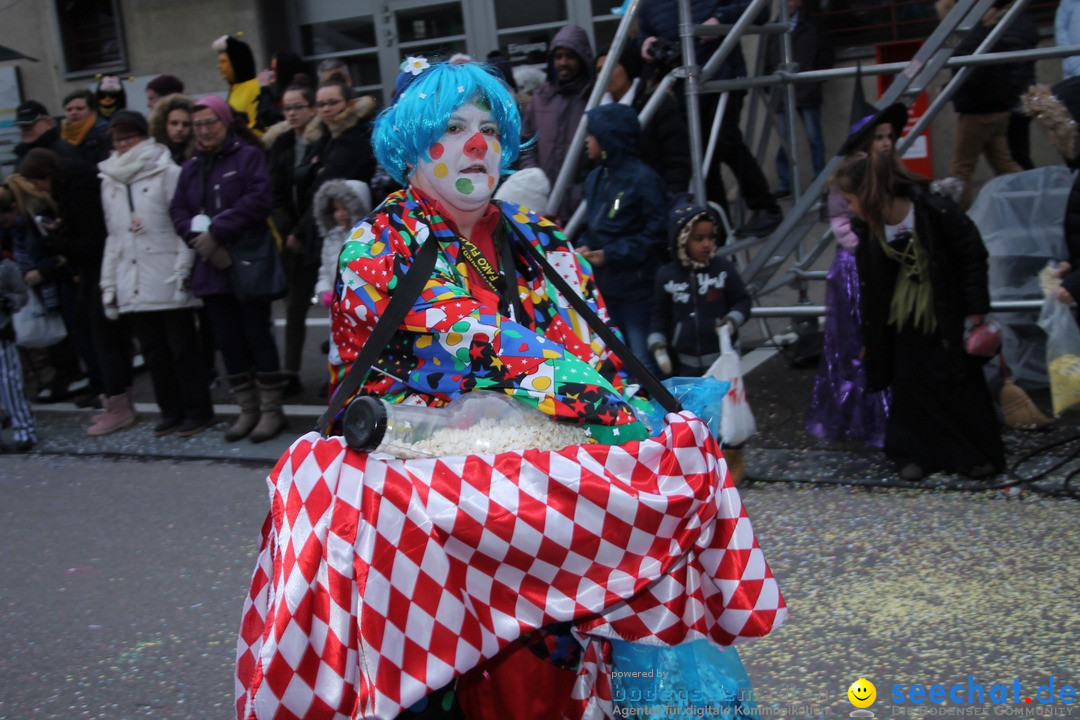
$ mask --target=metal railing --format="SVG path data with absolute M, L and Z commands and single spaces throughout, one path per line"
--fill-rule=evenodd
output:
M 816 226 L 820 200 L 827 181 L 843 159 L 834 155 L 819 174 L 805 187 L 800 186 L 799 155 L 795 132 L 798 121 L 793 96 L 794 83 L 890 73 L 895 77 L 878 102 L 880 108 L 922 93 L 943 69 L 957 70 L 913 128 L 897 145 L 901 154 L 921 134 L 956 91 L 972 67 L 1023 60 L 1030 61 L 1080 54 L 1080 45 L 1001 53 L 988 52 L 1012 21 L 1023 11 L 1029 0 L 1016 0 L 974 54 L 955 58 L 948 42 L 966 21 L 969 26 L 980 20 L 995 0 L 959 0 L 908 61 L 805 71 L 795 69 L 787 27 L 786 3 L 781 3 L 781 22 L 757 25 L 753 22 L 769 0 L 754 0 L 732 26 L 693 25 L 689 0 L 678 0 L 683 65 L 662 77 L 638 117 L 643 127 L 651 121 L 667 93 L 680 79 L 686 96 L 686 116 L 693 168 L 689 191 L 699 198 L 706 197 L 704 179 L 711 168 L 714 143 L 706 143 L 699 113 L 699 96 L 704 93 L 722 93 L 709 137 L 714 137 L 725 107 L 724 96 L 730 91 L 749 90 L 751 94 L 749 126 L 753 127 L 754 102 L 762 92 L 780 86 L 789 98 L 785 106 L 789 131 L 780 141 L 788 155 L 793 186 L 793 206 L 775 231 L 763 238 L 732 238 L 719 252 L 724 255 L 744 253 L 749 257 L 740 270 L 749 290 L 758 300 L 780 289 L 795 285 L 806 302 L 806 282 L 821 280 L 825 274 L 815 274 L 809 269 L 833 244 L 829 228 L 808 244 L 807 237 Z M 708 81 L 747 34 L 765 35 L 784 32 L 780 68 L 773 73 L 721 81 Z M 583 116 L 552 192 L 549 207 L 558 206 L 571 182 L 584 145 L 585 121 Z M 621 19 L 608 57 L 618 57 L 627 40 L 642 0 L 633 0 Z M 723 41 L 704 66 L 699 66 L 694 47 L 697 38 L 723 36 Z M 606 88 L 614 63 L 604 64 L 586 108 L 595 107 Z M 565 225 L 568 236 L 574 237 L 584 217 L 583 203 Z M 815 307 L 804 303 L 786 308 L 789 317 L 813 316 Z M 760 127 L 767 133 L 777 124 L 768 112 Z M 765 43 L 761 43 L 757 66 L 761 67 Z

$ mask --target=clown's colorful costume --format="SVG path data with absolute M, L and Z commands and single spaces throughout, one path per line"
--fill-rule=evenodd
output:
M 499 241 L 510 241 L 518 293 L 508 316 L 499 313 L 497 295 L 472 278 L 455 231 L 434 202 L 409 189 L 391 195 L 375 214 L 359 224 L 346 242 L 339 259 L 340 284 L 331 310 L 333 346 L 330 357 L 334 387 L 340 382 L 387 305 L 395 287 L 421 245 L 431 235 L 442 244 L 435 271 L 404 322 L 409 331 L 399 330 L 359 392 L 394 402 L 417 402 L 440 406 L 464 392 L 481 389 L 498 390 L 525 400 L 553 418 L 589 424 L 598 440 L 618 442 L 642 438 L 646 434 L 625 399 L 634 389 L 617 370 L 621 363 L 549 283 L 521 243 L 532 242 L 605 320 L 608 314 L 597 292 L 591 270 L 578 259 L 557 226 L 514 204 L 494 202 L 489 217 Z

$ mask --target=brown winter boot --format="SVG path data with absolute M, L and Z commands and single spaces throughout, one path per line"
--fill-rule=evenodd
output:
M 728 448 L 722 450 L 723 456 L 727 462 L 728 470 L 732 478 L 733 485 L 738 486 L 745 476 L 745 469 L 743 449 Z
M 259 443 L 277 436 L 288 424 L 282 410 L 282 404 L 285 391 L 288 385 L 288 378 L 283 373 L 260 373 L 256 376 L 260 402 L 261 416 L 258 423 L 250 435 L 250 440 L 254 443 Z
M 135 424 L 136 418 L 135 412 L 131 401 L 129 391 L 117 396 L 109 396 L 104 399 L 105 412 L 96 418 L 94 422 L 86 431 L 88 435 L 95 436 L 105 435 L 120 430 L 130 428 Z
M 105 403 L 106 395 L 102 393 L 98 395 L 98 399 L 102 407 L 101 411 L 94 413 L 91 417 L 92 422 L 97 422 L 108 414 L 108 411 Z M 130 386 L 126 388 L 125 393 L 121 396 L 126 398 L 127 404 L 134 416 L 135 412 L 133 398 L 132 387 Z
M 240 414 L 234 422 L 225 432 L 224 437 L 227 442 L 234 442 L 248 436 L 259 421 L 260 417 L 258 392 L 249 373 L 228 376 L 228 380 L 236 402 L 240 408 Z

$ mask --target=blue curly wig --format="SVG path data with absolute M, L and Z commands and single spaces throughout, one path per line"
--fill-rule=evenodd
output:
M 451 64 L 443 62 L 432 65 L 409 82 L 398 84 L 403 88 L 392 105 L 381 112 L 375 121 L 372 143 L 378 161 L 397 182 L 405 185 L 419 160 L 431 161 L 427 150 L 445 134 L 452 113 L 469 102 L 478 100 L 487 105 L 498 127 L 501 150 L 500 174 L 508 174 L 520 151 L 520 116 L 514 96 L 503 80 L 477 63 Z

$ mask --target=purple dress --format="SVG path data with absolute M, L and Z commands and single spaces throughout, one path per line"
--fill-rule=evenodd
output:
M 840 244 L 826 278 L 826 304 L 823 352 L 806 417 L 806 430 L 817 438 L 829 440 L 855 440 L 880 448 L 884 443 L 886 422 L 890 400 L 888 391 L 873 393 L 866 392 L 865 368 L 859 357 L 862 345 L 860 335 L 859 283 L 854 251 L 857 241 L 848 226 L 850 218 L 845 202 L 839 194 L 830 193 L 829 206 L 833 229 Z

